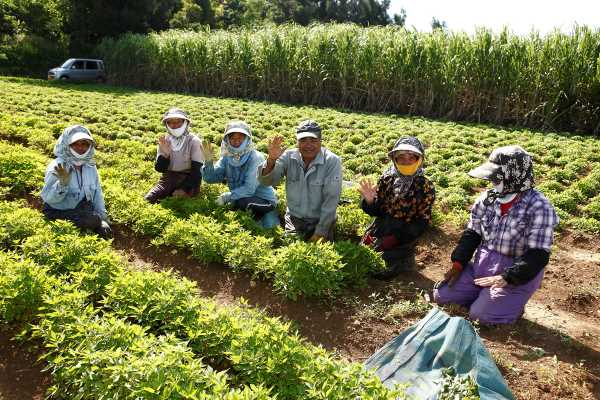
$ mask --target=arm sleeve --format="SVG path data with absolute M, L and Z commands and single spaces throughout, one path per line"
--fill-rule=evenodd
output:
M 258 167 L 261 163 L 259 158 L 252 157 L 247 163 L 250 165 L 244 166 L 243 176 L 243 184 L 235 189 L 231 189 L 231 200 L 236 200 L 253 196 L 256 192 L 256 190 L 259 184 L 257 175 Z
M 191 167 L 189 176 L 186 177 L 182 185 L 183 190 L 190 194 L 194 189 L 198 187 L 202 179 L 202 163 L 195 161 L 191 161 Z
M 431 222 L 434 200 L 435 202 L 435 188 L 432 182 L 425 178 L 423 185 L 423 192 L 422 197 L 417 207 L 417 218 L 423 219 L 425 221 L 429 224 Z
M 549 262 L 550 253 L 543 249 L 530 249 L 517 261 L 510 267 L 506 269 L 502 275 L 506 282 L 513 285 L 522 285 L 532 280 Z
M 103 193 L 99 176 L 96 169 L 96 192 L 93 199 L 94 211 L 96 211 L 105 222 L 107 219 L 107 212 L 105 207 L 105 203 Z
M 457 245 L 451 255 L 451 261 L 456 261 L 460 262 L 463 267 L 466 266 L 473 256 L 475 251 L 481 242 L 481 235 L 475 231 L 471 229 L 467 228 L 463 233 Z
M 287 150 L 283 155 L 276 160 L 275 165 L 273 169 L 270 173 L 266 175 L 262 175 L 263 168 L 266 168 L 267 160 L 266 160 L 258 166 L 258 182 L 265 186 L 271 186 L 275 187 L 280 183 L 282 178 L 287 171 L 288 160 L 290 156 Z
M 44 186 L 41 192 L 42 200 L 50 205 L 54 204 L 59 203 L 63 201 L 68 192 L 68 186 L 63 186 L 54 172 L 54 167 L 56 166 L 56 162 L 52 162 L 47 168 L 45 173 Z
M 202 177 L 206 183 L 222 183 L 225 179 L 225 170 L 224 159 L 222 158 L 215 163 L 209 161 L 204 164 L 202 168 Z
M 368 204 L 363 198 L 361 201 L 360 205 L 362 210 L 367 214 L 374 217 L 381 216 L 382 214 L 380 207 L 380 203 L 378 198 L 377 198 L 372 202 L 374 203 Z
M 325 175 L 325 181 L 323 187 L 323 201 L 319 221 L 315 229 L 315 233 L 323 236 L 327 236 L 331 226 L 334 222 L 336 218 L 336 211 L 340 199 L 342 188 L 342 174 L 341 159 L 335 156 Z
M 163 156 L 163 155 L 159 154 L 156 159 L 154 167 L 157 172 L 161 172 L 162 173 L 167 172 L 169 167 L 170 161 L 170 159 Z

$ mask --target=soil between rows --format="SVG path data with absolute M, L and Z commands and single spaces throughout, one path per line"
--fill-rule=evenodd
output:
M 518 399 L 600 399 L 600 289 L 600 247 L 590 236 L 566 232 L 560 236 L 541 287 L 527 306 L 525 316 L 514 325 L 489 328 L 480 326 L 480 335 Z M 333 302 L 304 299 L 294 302 L 274 293 L 269 283 L 253 279 L 247 274 L 236 274 L 219 264 L 201 265 L 184 252 L 151 246 L 148 239 L 138 237 L 126 228 L 116 227 L 113 247 L 122 253 L 135 266 L 157 270 L 172 269 L 197 283 L 203 294 L 223 304 L 233 304 L 243 297 L 248 303 L 291 322 L 308 341 L 322 346 L 349 360 L 363 362 L 378 349 L 406 328 L 420 319 L 421 314 L 394 320 L 384 317 L 390 306 L 402 299 L 414 300 L 419 294 L 427 292 L 448 266 L 449 255 L 460 233 L 454 230 L 431 231 L 419 242 L 417 259 L 420 269 L 387 282 L 370 280 L 367 288 L 350 291 Z M 10 332 L 0 330 L 0 400 L 41 399 L 51 380 L 48 374 L 41 372 L 42 366 L 24 346 L 9 340 Z M 465 314 L 460 310 L 451 310 L 458 315 Z

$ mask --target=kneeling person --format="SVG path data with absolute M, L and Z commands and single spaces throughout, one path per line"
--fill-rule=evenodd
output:
M 101 236 L 107 238 L 111 237 L 112 233 L 108 223 L 102 189 L 94 159 L 95 149 L 95 143 L 88 129 L 78 124 L 67 128 L 63 131 L 54 148 L 54 153 L 57 158 L 50 163 L 46 170 L 45 181 L 41 194 L 44 203 L 43 212 L 48 219 L 62 219 L 72 221 L 79 229 L 91 229 Z
M 364 211 L 375 218 L 362 240 L 363 244 L 370 246 L 376 250 L 382 252 L 382 256 L 386 263 L 387 269 L 374 277 L 381 279 L 389 279 L 404 271 L 415 269 L 415 247 L 417 239 L 424 233 L 431 221 L 432 209 L 435 198 L 435 191 L 433 183 L 424 176 L 423 161 L 425 153 L 423 145 L 416 137 L 407 136 L 397 140 L 393 148 L 388 154 L 393 164 L 382 174 L 376 187 L 370 180 L 364 180 L 360 183 L 359 190 L 362 196 L 361 206 Z
M 489 180 L 494 187 L 482 194 L 473 205 L 468 225 L 451 256 L 452 268 L 447 271 L 443 282 L 439 283 L 434 291 L 434 299 L 438 304 L 454 303 L 468 307 L 471 319 L 477 319 L 486 324 L 513 323 L 523 314 L 525 305 L 541 284 L 544 269 L 549 260 L 554 230 L 559 221 L 553 207 L 546 197 L 534 188 L 532 156 L 519 146 L 514 145 L 497 148 L 491 154 L 488 162 L 469 172 L 472 177 Z
M 155 170 L 162 173 L 160 180 L 144 197 L 149 203 L 156 203 L 169 196 L 178 197 L 193 197 L 198 195 L 202 178 L 201 171 L 203 160 L 201 141 L 196 135 L 190 133 L 189 128 L 191 121 L 187 114 L 179 108 L 171 108 L 164 114 L 162 121 L 167 131 L 167 135 L 160 136 L 155 164 Z
M 297 148 L 284 150 L 282 146 L 283 137 L 279 136 L 274 137 L 268 144 L 268 157 L 265 163 L 259 166 L 259 182 L 267 186 L 277 186 L 285 176 L 287 210 L 285 216 L 285 229 L 287 234 L 297 234 L 305 240 L 314 241 L 321 239 L 333 240 L 337 207 L 341 196 L 342 178 L 341 158 L 321 145 L 321 128 L 315 121 L 307 120 L 300 123 L 296 130 Z
M 218 199 L 219 205 L 231 204 L 234 209 L 249 210 L 264 228 L 272 228 L 280 224 L 276 209 L 277 198 L 273 187 L 259 184 L 257 174 L 258 165 L 264 162 L 264 156 L 254 148 L 250 126 L 242 121 L 232 121 L 227 124 L 221 144 L 221 158 L 214 164 L 213 159 L 212 147 L 210 143 L 203 143 L 205 164 L 202 169 L 203 178 L 206 183 L 219 183 L 226 181 L 229 191 L 221 194 Z

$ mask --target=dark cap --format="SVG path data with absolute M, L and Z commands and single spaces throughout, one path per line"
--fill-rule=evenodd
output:
M 490 155 L 487 162 L 472 170 L 468 174 L 472 177 L 489 180 L 495 182 L 502 182 L 505 178 L 505 171 L 503 170 L 503 166 L 506 168 L 512 163 L 517 166 L 525 163 L 531 165 L 531 155 L 524 150 L 521 146 L 515 145 L 510 145 L 494 149 Z
M 416 137 L 410 136 L 406 136 L 401 138 L 396 141 L 392 150 L 388 154 L 389 157 L 392 158 L 394 153 L 398 151 L 409 151 L 417 154 L 423 157 L 424 153 L 424 149 L 422 144 Z
M 313 120 L 306 120 L 299 123 L 299 124 L 296 128 L 296 136 L 297 140 L 307 137 L 311 137 L 321 139 L 321 134 L 322 130 L 318 123 Z

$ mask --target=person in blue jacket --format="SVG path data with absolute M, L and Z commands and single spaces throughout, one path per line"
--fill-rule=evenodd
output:
M 103 194 L 94 158 L 95 150 L 95 142 L 88 129 L 80 125 L 75 125 L 66 128 L 58 139 L 53 151 L 57 158 L 51 162 L 47 168 L 45 176 L 45 183 L 41 193 L 44 203 L 43 212 L 49 220 L 61 219 L 68 220 L 81 229 L 91 229 L 101 236 L 107 238 L 112 237 L 112 232 L 108 223 Z
M 280 224 L 276 208 L 277 202 L 277 196 L 272 186 L 259 185 L 257 173 L 258 166 L 264 162 L 265 157 L 254 148 L 250 126 L 243 121 L 234 120 L 227 124 L 221 144 L 221 158 L 214 164 L 213 156 L 211 143 L 203 142 L 203 149 L 205 162 L 202 169 L 202 175 L 206 183 L 221 183 L 225 180 L 230 191 L 221 194 L 217 200 L 218 205 L 230 204 L 233 209 L 249 210 L 265 229 L 272 228 Z

